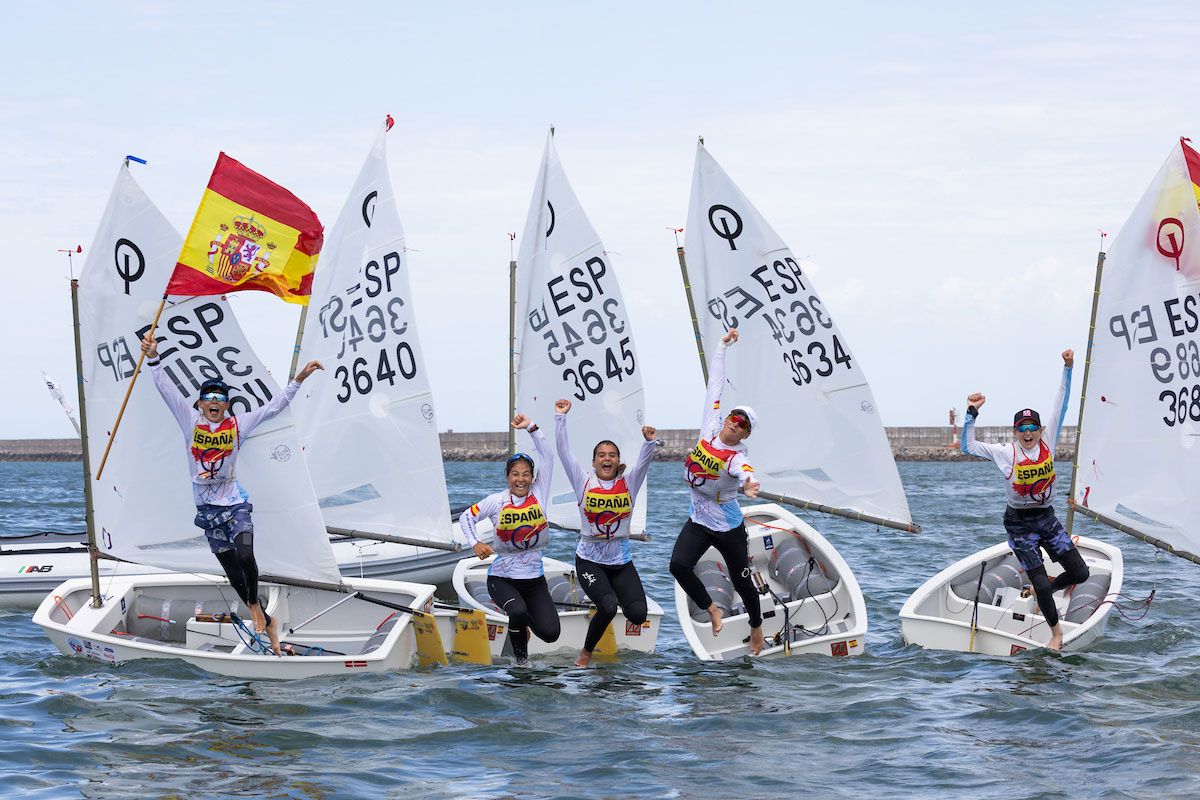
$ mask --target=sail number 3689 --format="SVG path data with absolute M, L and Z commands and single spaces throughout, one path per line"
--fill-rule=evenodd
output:
M 1167 403 L 1166 412 L 1162 419 L 1168 427 L 1172 427 L 1177 424 L 1182 424 L 1189 420 L 1200 423 L 1200 384 L 1189 386 L 1184 386 L 1178 392 L 1171 390 L 1165 390 L 1160 393 L 1159 400 Z

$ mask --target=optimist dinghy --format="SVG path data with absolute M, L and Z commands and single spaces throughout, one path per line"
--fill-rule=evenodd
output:
M 1023 585 L 1028 583 L 1015 556 L 1005 542 L 966 557 L 932 577 L 907 599 L 899 614 L 905 641 L 927 648 L 1006 655 L 1046 646 L 1051 633 L 1039 611 L 1036 596 L 1021 597 Z M 1104 632 L 1113 603 L 1120 593 L 1123 579 L 1123 561 L 1120 549 L 1096 540 L 1081 537 L 1075 543 L 1091 574 L 1085 582 L 1054 594 L 1064 633 L 1063 651 L 1083 650 Z M 1057 574 L 1057 565 L 1047 560 L 1047 571 Z
M 739 330 L 738 343 L 727 360 L 721 408 L 747 403 L 757 409 L 760 423 L 746 442 L 761 498 L 868 523 L 917 533 L 870 387 L 858 361 L 808 275 L 780 237 L 700 142 L 697 149 L 686 233 L 691 271 L 681 246 L 678 251 L 706 384 L 708 357 L 730 328 Z M 864 598 L 850 568 L 831 543 L 809 525 L 776 504 L 744 508 L 749 545 L 764 614 L 765 658 L 804 653 L 851 655 L 863 652 L 867 623 Z M 747 618 L 725 575 L 723 563 L 711 549 L 696 571 L 727 615 L 721 635 L 713 638 L 707 612 L 696 608 L 677 585 L 676 609 L 687 640 L 702 660 L 727 659 L 749 654 Z
M 555 559 L 543 557 L 543 567 L 550 592 L 558 607 L 561 630 L 560 638 L 552 643 L 543 642 L 531 633 L 528 649 L 530 656 L 561 652 L 578 653 L 583 646 L 592 611 L 589 600 L 571 566 Z M 492 659 L 501 656 L 505 649 L 508 631 L 508 617 L 493 601 L 487 589 L 487 571 L 495 557 L 484 560 L 460 561 L 454 570 L 453 585 L 462 606 L 485 611 Z M 662 606 L 647 596 L 647 621 L 641 626 L 631 624 L 620 610 L 594 652 L 601 656 L 610 656 L 622 651 L 653 652 L 663 613 Z
M 767 504 L 744 508 L 753 581 L 757 587 L 767 646 L 758 658 L 772 658 L 803 654 L 843 656 L 863 653 L 868 622 L 862 592 L 851 570 L 835 548 L 812 527 L 779 505 Z M 711 547 L 700 561 L 695 571 L 724 615 L 722 631 L 714 637 L 707 609 L 699 609 L 676 582 L 675 599 L 680 621 L 686 639 L 701 660 L 727 660 L 749 655 L 749 618 L 739 596 L 735 593 L 721 554 Z
M 279 657 L 234 618 L 239 612 L 237 595 L 224 579 L 204 575 L 219 566 L 192 522 L 195 507 L 175 425 L 151 382 L 135 383 L 129 399 L 127 423 L 112 449 L 103 480 L 93 493 L 89 461 L 108 437 L 88 435 L 87 417 L 111 419 L 135 365 L 131 352 L 153 315 L 153 303 L 141 304 L 125 292 L 149 270 L 129 267 L 135 256 L 143 266 L 175 259 L 180 239 L 123 166 L 80 279 L 73 282 L 88 531 L 99 553 L 143 566 L 186 573 L 110 576 L 68 581 L 43 600 L 33 618 L 63 653 L 117 662 L 137 658 L 178 658 L 224 676 L 285 678 L 412 667 L 420 648 L 422 661 L 446 661 L 440 629 L 454 631 L 451 614 L 436 620 L 432 612 L 433 585 L 367 580 L 343 582 L 289 411 L 284 411 L 245 440 L 239 455 L 243 478 L 254 503 L 255 551 L 267 613 L 278 619 L 280 636 L 298 657 Z M 246 393 L 235 402 L 261 405 L 280 390 L 250 348 L 220 299 L 181 298 L 163 318 L 160 358 L 183 396 L 194 397 L 197 370 L 225 363 Z M 127 255 L 120 281 L 111 277 L 113 252 Z M 77 301 L 80 289 L 95 296 L 80 319 Z M 159 269 L 162 282 L 144 292 L 161 295 L 167 273 Z
M 137 659 L 158 658 L 180 659 L 211 672 L 235 677 L 285 679 L 409 669 L 418 661 L 418 627 L 425 626 L 420 635 L 437 643 L 453 642 L 454 614 L 440 613 L 433 635 L 433 585 L 363 579 L 346 581 L 341 591 L 264 584 L 267 613 L 278 620 L 285 657 L 271 653 L 265 636 L 255 637 L 248 617 L 242 625 L 233 620 L 239 600 L 223 577 L 161 574 L 118 578 L 107 583 L 104 606 L 92 609 L 89 579 L 69 580 L 44 599 L 33 618 L 63 654 L 89 657 L 115 664 Z M 445 661 L 445 650 L 425 653 L 422 646 L 421 662 Z M 413 615 L 389 606 L 401 606 L 429 613 L 414 624 Z M 385 603 L 366 601 L 360 595 Z

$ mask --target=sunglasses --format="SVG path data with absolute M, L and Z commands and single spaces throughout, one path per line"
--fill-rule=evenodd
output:
M 511 464 L 516 461 L 522 459 L 527 461 L 532 464 L 533 460 L 529 455 L 522 453 L 518 452 L 508 458 L 506 462 L 506 466 Z
M 731 413 L 728 417 L 732 424 L 749 429 L 749 421 L 744 416 L 739 413 Z
M 226 394 L 210 392 L 202 395 L 200 399 L 207 402 L 213 401 L 218 402 L 228 402 L 228 397 Z
M 1030 424 L 1024 424 L 1017 426 L 1017 432 L 1034 432 L 1040 429 L 1040 425 Z

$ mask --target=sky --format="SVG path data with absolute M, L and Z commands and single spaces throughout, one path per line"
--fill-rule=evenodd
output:
M 5 4 L 6 46 L 0 54 L 0 233 L 7 244 L 0 340 L 7 382 L 0 404 L 0 438 L 66 437 L 75 433 L 41 381 L 42 369 L 74 395 L 74 364 L 66 248 L 89 246 L 124 155 L 145 158 L 133 175 L 177 229 L 186 232 L 219 151 L 294 191 L 332 226 L 386 113 L 397 121 L 389 137 L 390 170 L 406 235 L 415 312 L 442 429 L 501 430 L 507 418 L 508 233 L 522 230 L 548 126 L 576 194 L 613 257 L 643 368 L 647 422 L 665 429 L 698 425 L 703 389 L 671 230 L 685 225 L 697 136 L 799 257 L 863 367 L 886 425 L 938 425 L 975 390 L 990 398 L 981 423 L 1002 424 L 1020 406 L 1048 407 L 1057 388 L 1062 349 L 1084 352 L 1100 231 L 1111 241 L 1180 136 L 1200 136 L 1200 8 L 1193 3 L 684 3 L 124 3 L 120 4 Z M 248 337 L 278 379 L 287 375 L 299 311 L 264 294 L 230 295 Z M 1079 369 L 1067 423 L 1078 413 Z

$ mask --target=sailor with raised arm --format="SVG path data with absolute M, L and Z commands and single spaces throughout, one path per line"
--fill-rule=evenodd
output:
M 592 471 L 585 473 L 571 451 L 567 430 L 567 416 L 572 406 L 571 400 L 560 399 L 555 402 L 556 445 L 559 458 L 574 490 L 579 507 L 581 526 L 576 555 L 576 572 L 589 598 L 596 604 L 597 610 L 590 621 L 583 648 L 573 665 L 588 667 L 593 651 L 615 616 L 619 605 L 629 622 L 640 626 L 646 621 L 648 610 L 644 589 L 633 562 L 629 538 L 633 509 L 655 451 L 657 433 L 655 428 L 644 426 L 641 431 L 645 440 L 632 468 L 626 471 L 616 444 L 608 440 L 601 441 L 593 449 Z
M 720 402 L 725 382 L 724 365 L 727 347 L 739 338 L 735 327 L 723 337 L 711 361 L 699 442 L 685 460 L 685 476 L 690 488 L 691 511 L 672 551 L 669 570 L 697 607 L 708 610 L 714 636 L 722 629 L 722 612 L 712 600 L 704 584 L 693 570 L 710 546 L 719 551 L 725 561 L 730 580 L 745 605 L 751 629 L 750 650 L 756 656 L 765 647 L 759 596 L 752 582 L 744 518 L 737 500 L 739 486 L 750 499 L 757 497 L 759 488 L 743 442 L 757 425 L 757 418 L 752 408 L 745 405 L 736 406 L 721 420 Z
M 1027 407 L 1014 414 L 1014 442 L 1009 444 L 982 443 L 975 440 L 975 423 L 986 398 L 982 393 L 970 394 L 962 435 L 962 452 L 992 460 L 1005 476 L 1007 500 L 1004 522 L 1009 545 L 1029 578 L 1041 612 L 1052 633 L 1047 648 L 1054 650 L 1062 649 L 1063 632 L 1052 596 L 1055 592 L 1085 581 L 1090 571 L 1053 511 L 1055 474 L 1053 459 L 1068 401 L 1074 350 L 1065 350 L 1062 355 L 1064 365 L 1061 382 L 1047 422 L 1044 426 L 1038 412 Z M 1043 547 L 1064 571 L 1052 580 L 1048 576 L 1041 553 Z
M 517 664 L 528 664 L 528 630 L 547 643 L 556 641 L 560 634 L 560 621 L 544 575 L 542 555 L 549 538 L 549 527 L 540 500 L 549 498 L 554 459 L 548 443 L 536 424 L 523 414 L 518 414 L 511 423 L 514 428 L 528 430 L 542 468 L 535 473 L 535 460 L 524 453 L 516 453 L 507 460 L 505 474 L 509 489 L 487 496 L 459 515 L 460 526 L 478 558 L 485 559 L 495 553 L 497 557 L 488 569 L 487 589 L 493 601 L 509 618 L 509 639 Z M 495 527 L 495 548 L 479 540 L 475 523 L 480 519 L 489 519 Z
M 207 380 L 200 387 L 198 400 L 189 404 L 162 368 L 158 359 L 157 342 L 149 330 L 141 342 L 142 352 L 148 357 L 156 387 L 183 431 L 197 512 L 193 523 L 204 530 L 209 546 L 241 601 L 245 603 L 257 632 L 266 632 L 276 655 L 281 655 L 276 621 L 260 607 L 258 592 L 258 569 L 253 550 L 252 505 L 248 494 L 235 478 L 235 466 L 240 446 L 253 430 L 285 409 L 294 397 L 301 383 L 316 370 L 325 368 L 317 361 L 310 361 L 283 390 L 261 408 L 238 415 L 227 416 L 231 398 L 230 387 L 218 379 Z

